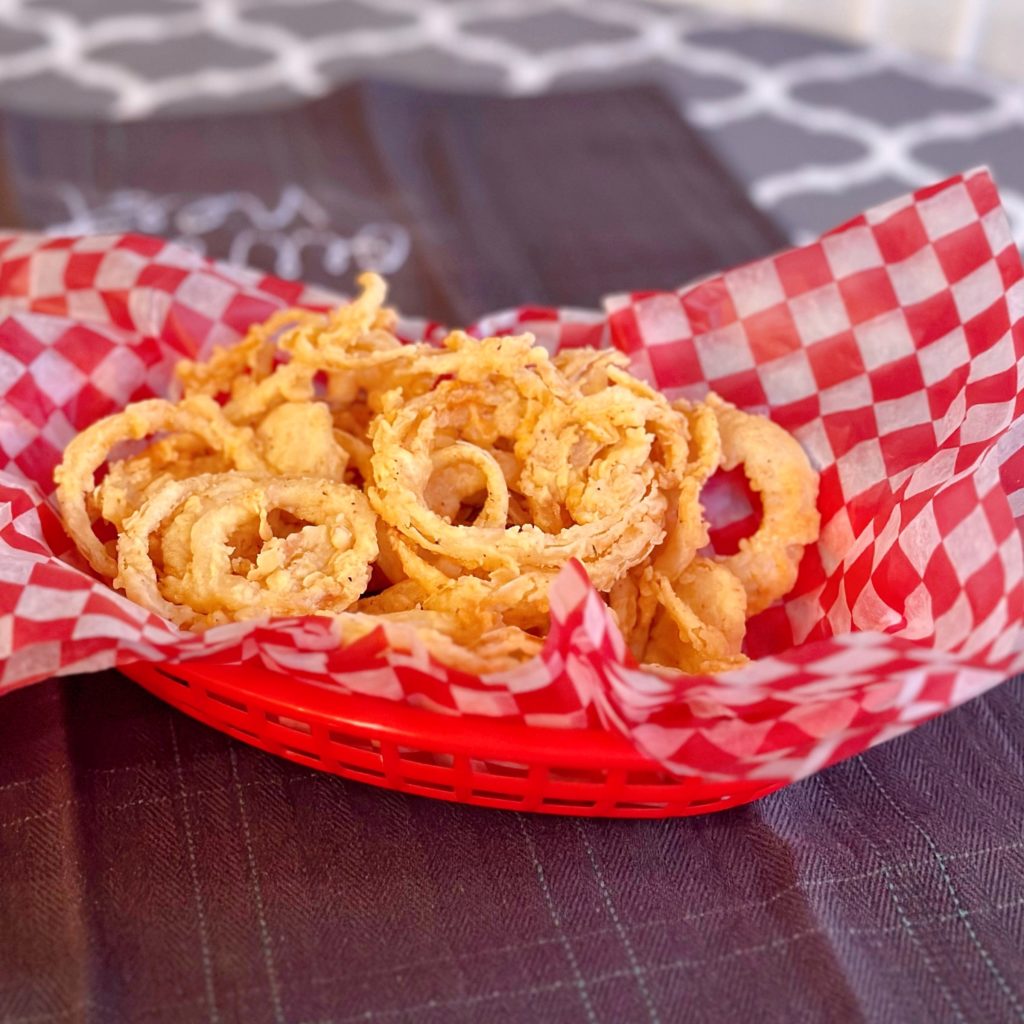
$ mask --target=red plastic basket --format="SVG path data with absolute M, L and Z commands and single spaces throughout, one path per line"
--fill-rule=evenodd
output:
M 157 666 L 138 663 L 121 670 L 154 695 L 191 716 L 242 741 L 311 768 L 406 793 L 482 806 L 553 814 L 637 818 L 654 818 L 703 814 L 751 802 L 781 787 L 781 782 L 720 783 L 693 777 L 674 778 L 635 750 L 623 737 L 602 731 L 540 729 L 478 717 L 451 717 L 382 699 L 347 695 L 251 667 L 237 668 L 183 664 Z

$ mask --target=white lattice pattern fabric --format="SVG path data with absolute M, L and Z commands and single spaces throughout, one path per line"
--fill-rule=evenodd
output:
M 588 84 L 655 78 L 673 90 L 687 116 L 703 130 L 750 187 L 754 198 L 802 241 L 864 206 L 984 161 L 995 167 L 1019 245 L 1024 239 L 1024 89 L 965 69 L 930 64 L 884 48 L 861 49 L 785 30 L 750 25 L 709 12 L 637 0 L 378 0 L 182 0 L 156 5 L 136 0 L 6 0 L 0 6 L 0 32 L 8 35 L 0 68 L 0 103 L 16 108 L 131 118 L 186 111 L 237 109 L 321 93 L 362 73 L 451 88 L 480 88 L 521 94 Z

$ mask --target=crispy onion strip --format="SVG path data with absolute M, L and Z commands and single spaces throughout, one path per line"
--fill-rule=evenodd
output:
M 367 493 L 377 513 L 416 547 L 444 556 L 469 572 L 526 571 L 555 572 L 571 557 L 583 562 L 598 590 L 607 590 L 623 571 L 643 560 L 663 538 L 667 499 L 656 481 L 656 470 L 640 465 L 648 448 L 642 411 L 631 424 L 635 437 L 627 435 L 622 445 L 638 449 L 620 472 L 611 461 L 606 475 L 568 495 L 573 482 L 571 468 L 557 453 L 564 450 L 565 436 L 553 445 L 542 468 L 534 472 L 537 483 L 527 482 L 528 466 L 523 467 L 519 487 L 558 501 L 564 490 L 583 522 L 549 524 L 559 527 L 551 533 L 532 523 L 521 526 L 454 525 L 431 508 L 426 496 L 439 440 L 470 435 L 473 441 L 494 447 L 499 438 L 531 430 L 544 415 L 528 402 L 516 404 L 513 397 L 495 409 L 503 394 L 493 384 L 475 401 L 474 388 L 459 381 L 444 381 L 430 392 L 405 403 L 397 398 L 388 404 L 373 424 L 373 482 Z M 605 444 L 615 444 L 621 437 L 606 430 Z M 603 506 L 598 495 L 606 482 L 609 490 Z M 544 443 L 537 437 L 534 448 Z
M 462 504 L 482 489 L 487 495 L 474 521 L 474 525 L 482 527 L 505 527 L 508 518 L 509 494 L 507 482 L 501 466 L 492 454 L 486 450 L 462 441 L 434 451 L 431 456 L 432 474 L 426 489 L 428 503 L 437 508 L 430 495 L 431 490 L 436 490 L 436 501 L 444 504 L 439 513 L 450 521 L 454 520 Z
M 190 434 L 172 434 L 152 443 L 137 455 L 110 463 L 103 479 L 88 498 L 90 512 L 98 512 L 99 517 L 120 529 L 125 518 L 141 506 L 150 488 L 157 482 L 167 478 L 182 479 L 204 473 L 228 472 L 232 467 L 222 454 L 210 452 L 208 446 L 197 436 Z
M 377 547 L 373 515 L 361 491 L 341 483 L 303 478 L 252 478 L 238 473 L 166 482 L 127 523 L 118 545 L 118 576 L 116 582 L 132 600 L 184 626 L 258 617 L 337 613 L 348 609 L 366 589 Z M 183 575 L 158 577 L 150 555 L 150 540 L 189 500 L 206 497 L 204 502 L 187 513 L 194 517 L 189 530 L 190 556 Z M 242 576 L 232 563 L 232 536 L 256 523 L 263 543 L 251 568 Z M 269 526 L 268 515 L 278 508 L 306 524 L 284 537 L 275 537 Z
M 262 471 L 263 463 L 253 444 L 251 431 L 234 426 L 226 420 L 216 402 L 205 396 L 194 396 L 176 404 L 160 399 L 151 399 L 132 404 L 125 411 L 101 419 L 79 434 L 66 448 L 62 462 L 55 472 L 56 496 L 67 531 L 94 570 L 107 577 L 113 577 L 117 571 L 114 559 L 95 534 L 87 502 L 95 487 L 95 475 L 117 445 L 127 441 L 136 441 L 162 431 L 191 434 L 200 439 L 212 452 L 222 455 L 229 465 L 242 471 Z
M 710 559 L 697 556 L 675 582 L 656 575 L 654 582 L 659 607 L 655 612 L 643 658 L 645 662 L 668 666 L 692 673 L 718 672 L 741 666 L 747 660 L 741 650 L 746 624 L 746 595 L 743 585 L 725 566 Z
M 277 347 L 276 338 L 284 329 L 312 325 L 324 319 L 322 314 L 300 309 L 284 309 L 274 313 L 265 322 L 253 325 L 241 339 L 232 346 L 216 348 L 206 361 L 181 360 L 175 368 L 175 375 L 180 383 L 184 396 L 203 395 L 213 397 L 219 394 L 233 394 L 240 384 L 244 386 L 261 381 L 273 372 Z
M 323 479 L 342 480 L 350 457 L 338 440 L 329 407 L 319 402 L 285 402 L 275 407 L 263 417 L 256 429 L 256 436 L 261 445 L 264 460 L 271 471 L 284 476 L 308 476 Z
M 379 629 L 383 630 L 390 649 L 410 653 L 424 650 L 443 664 L 470 674 L 483 675 L 513 668 L 540 653 L 544 641 L 513 626 L 501 626 L 481 632 L 479 628 L 467 630 L 460 620 L 444 612 L 421 609 L 412 609 L 379 614 L 347 613 L 336 620 L 340 639 L 345 643 L 350 643 Z
M 698 551 L 709 542 L 708 527 L 700 501 L 700 492 L 721 463 L 721 442 L 716 415 L 708 406 L 677 402 L 673 407 L 685 416 L 689 427 L 690 446 L 686 465 L 676 491 L 672 493 L 669 511 L 666 518 L 667 534 L 665 541 L 654 555 L 653 565 L 658 573 L 671 579 L 677 578 L 691 562 Z

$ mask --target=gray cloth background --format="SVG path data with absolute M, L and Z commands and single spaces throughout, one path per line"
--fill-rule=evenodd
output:
M 992 165 L 1009 205 L 1018 243 L 1024 245 L 1024 88 L 960 66 L 944 65 L 883 47 L 865 49 L 839 40 L 667 0 L 177 0 L 14 0 L 0 5 L 0 108 L 41 114 L 143 119 L 206 112 L 261 111 L 327 92 L 351 80 L 368 76 L 434 88 L 525 95 L 600 85 L 658 81 L 749 190 L 756 205 L 770 213 L 795 238 L 818 233 L 877 202 L 983 162 Z M 771 4 L 746 4 L 758 16 L 770 17 Z M 850 17 L 850 4 L 835 17 Z

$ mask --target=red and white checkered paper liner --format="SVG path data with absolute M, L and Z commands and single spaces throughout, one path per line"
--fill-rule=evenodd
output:
M 0 237 L 0 692 L 47 677 L 145 661 L 255 662 L 314 684 L 423 704 L 441 711 L 505 717 L 537 726 L 616 727 L 670 771 L 720 779 L 794 780 L 911 728 L 1024 670 L 1019 634 L 1024 614 L 1024 404 L 1020 396 L 1024 349 L 1024 273 L 990 174 L 979 169 L 873 209 L 816 242 L 670 292 L 635 293 L 606 299 L 604 314 L 527 308 L 494 315 L 476 326 L 479 332 L 531 329 L 549 347 L 612 343 L 630 353 L 636 369 L 671 395 L 701 395 L 709 387 L 746 409 L 766 412 L 797 436 L 821 474 L 822 541 L 806 553 L 793 594 L 749 624 L 750 667 L 723 676 L 667 678 L 639 670 L 580 566 L 571 563 L 552 589 L 552 629 L 542 657 L 513 671 L 478 679 L 434 663 L 424 651 L 395 652 L 380 631 L 343 650 L 328 619 L 286 619 L 222 626 L 203 635 L 184 634 L 83 572 L 53 510 L 51 473 L 73 433 L 131 401 L 167 391 L 174 361 L 236 340 L 248 325 L 284 305 L 330 301 L 297 285 L 204 261 L 184 248 L 139 235 L 71 238 L 18 235 Z M 406 336 L 436 335 L 436 324 L 407 322 Z

